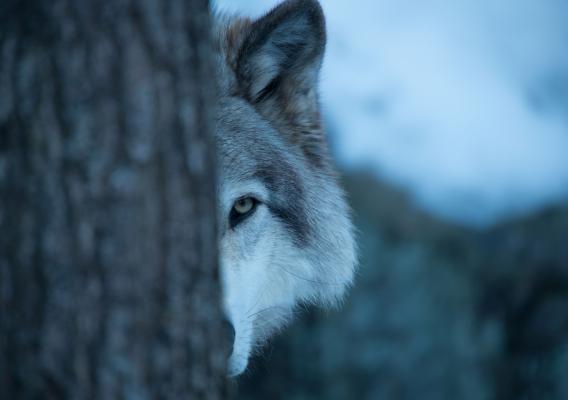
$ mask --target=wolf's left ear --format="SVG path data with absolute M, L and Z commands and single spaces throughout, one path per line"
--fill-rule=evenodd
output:
M 236 57 L 236 75 L 241 92 L 260 112 L 273 121 L 308 126 L 319 125 L 319 113 L 316 87 L 325 47 L 325 21 L 321 7 L 316 0 L 287 0 L 251 24 Z
M 245 94 L 252 103 L 257 103 L 266 99 L 283 85 L 293 86 L 286 89 L 290 91 L 297 91 L 299 95 L 312 88 L 316 82 L 325 46 L 325 24 L 322 10 L 317 1 L 309 0 L 288 0 L 278 6 L 263 17 L 254 21 L 237 57 L 237 78 Z

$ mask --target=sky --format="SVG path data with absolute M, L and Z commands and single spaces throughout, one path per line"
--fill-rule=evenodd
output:
M 462 224 L 480 227 L 489 226 L 512 216 L 530 213 L 552 204 L 568 201 L 568 24 L 568 3 L 562 0 L 361 0 L 357 1 L 321 0 L 326 15 L 328 42 L 320 83 L 324 116 L 332 134 L 333 147 L 341 167 L 346 170 L 365 168 L 405 190 L 414 201 L 427 211 Z M 279 2 L 274 0 L 216 0 L 216 9 L 258 17 Z

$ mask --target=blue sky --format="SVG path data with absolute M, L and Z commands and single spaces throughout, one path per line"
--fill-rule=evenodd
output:
M 516 214 L 528 213 L 552 203 L 565 202 L 568 197 L 568 22 L 568 3 L 561 0 L 454 0 L 436 1 L 402 0 L 362 0 L 356 1 L 322 0 L 327 19 L 328 45 L 321 80 L 322 103 L 327 122 L 334 134 L 334 149 L 341 165 L 344 169 L 365 167 L 406 190 L 417 203 L 431 212 L 468 225 L 484 226 Z M 272 0 L 216 0 L 217 9 L 257 16 L 279 2 Z

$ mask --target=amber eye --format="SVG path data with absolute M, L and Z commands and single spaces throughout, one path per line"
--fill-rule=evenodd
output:
M 233 228 L 253 214 L 259 202 L 253 197 L 247 196 L 238 199 L 234 203 L 229 216 L 229 224 L 231 228 Z
M 235 211 L 239 214 L 245 214 L 251 211 L 254 206 L 254 200 L 250 197 L 245 197 L 240 199 L 235 202 L 233 207 Z

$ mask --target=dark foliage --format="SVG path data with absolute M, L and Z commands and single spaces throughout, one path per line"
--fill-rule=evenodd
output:
M 306 313 L 267 350 L 252 363 L 254 369 L 240 381 L 242 399 L 562 399 L 568 398 L 568 268 L 568 208 L 554 208 L 529 217 L 517 219 L 486 231 L 474 231 L 438 220 L 422 212 L 409 202 L 401 192 L 362 173 L 348 177 L 346 181 L 355 211 L 362 253 L 362 263 L 360 273 L 344 307 L 340 311 Z

